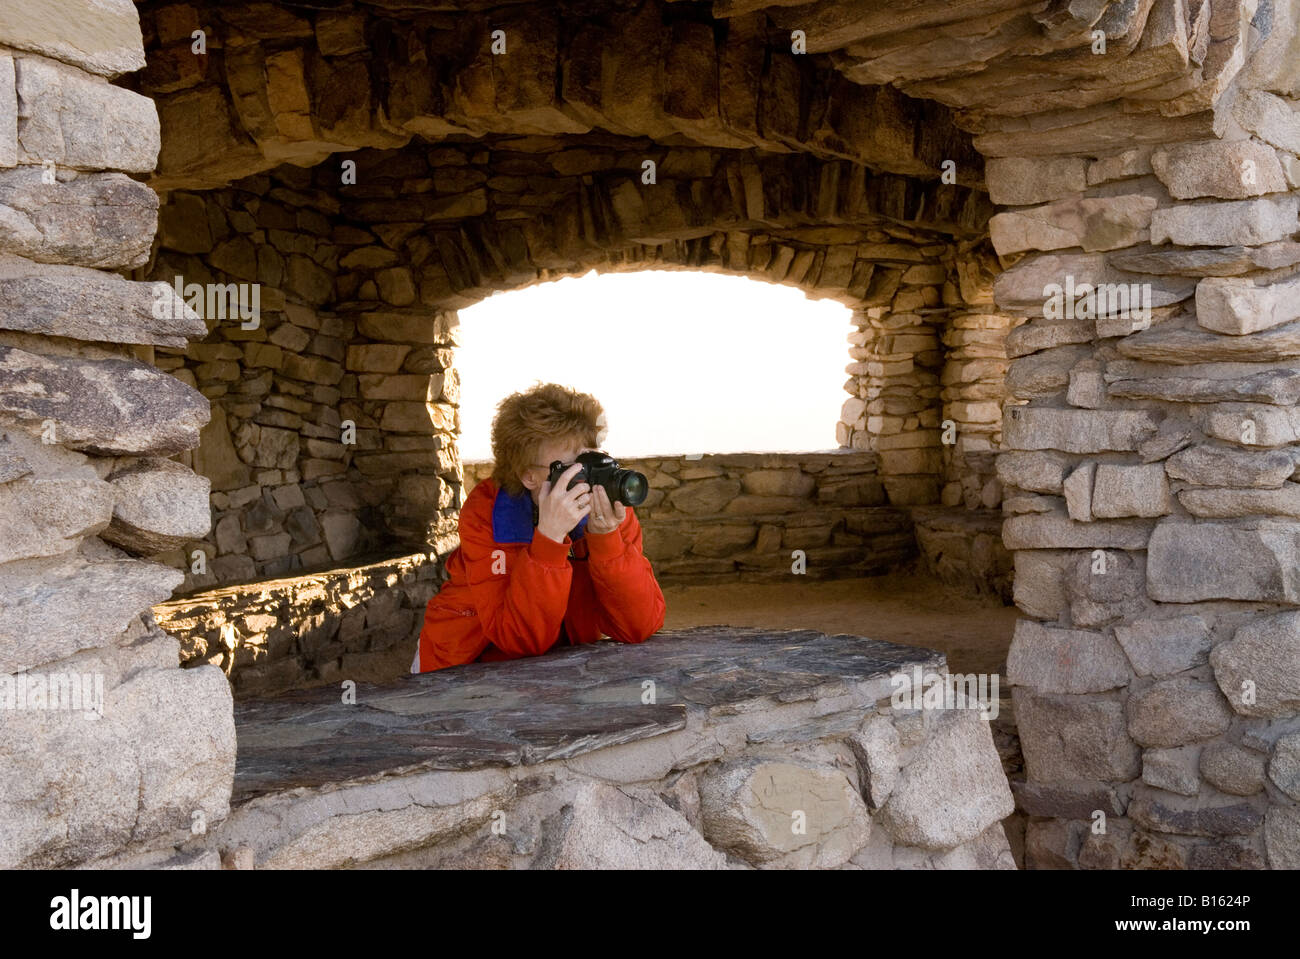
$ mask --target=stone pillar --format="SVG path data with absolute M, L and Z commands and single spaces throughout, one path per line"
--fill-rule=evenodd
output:
M 460 430 L 458 373 L 453 364 L 454 347 L 459 344 L 457 312 L 428 309 L 408 311 L 365 311 L 356 315 L 357 338 L 349 345 L 346 360 L 345 394 L 344 415 L 375 428 L 383 443 L 379 448 L 356 452 L 353 462 L 365 477 L 391 481 L 391 490 L 382 505 L 385 524 L 392 534 L 413 544 L 443 545 L 445 538 L 457 531 L 456 512 L 464 501 L 463 473 L 455 443 Z
M 1000 506 L 1002 490 L 995 471 L 995 455 L 1001 444 L 1002 408 L 1007 398 L 1006 373 L 1009 365 L 1005 350 L 1007 335 L 1024 319 L 997 312 L 993 298 L 993 280 L 1001 269 L 987 248 L 965 249 L 965 244 L 958 252 L 954 278 L 945 286 L 945 300 L 954 304 L 941 340 L 947 349 L 941 379 L 942 418 L 940 440 L 944 461 L 944 484 L 941 497 L 944 506 L 962 506 L 968 509 L 992 509 Z
M 107 82 L 145 64 L 136 8 L 129 0 L 71 0 L 56 17 L 39 5 L 11 5 L 0 26 L 0 202 L 7 211 L 0 246 L 6 262 L 0 285 L 0 718 L 0 866 L 67 866 L 161 848 L 155 861 L 168 862 L 172 846 L 227 815 L 235 765 L 231 692 L 219 668 L 178 669 L 178 642 L 158 629 L 149 610 L 182 582 L 181 572 L 144 559 L 208 532 L 208 483 L 170 457 L 195 446 L 210 413 L 206 399 L 191 387 L 137 358 L 204 334 L 203 321 L 164 291 L 111 273 L 144 265 L 156 226 L 158 201 L 153 192 L 127 175 L 153 170 L 159 149 L 159 125 L 153 101 Z
M 841 444 L 880 452 L 881 476 L 890 502 L 895 505 L 937 503 L 943 463 L 939 447 L 941 415 L 939 374 L 944 360 L 939 338 L 946 309 L 942 301 L 942 286 L 948 273 L 943 263 L 935 262 L 882 271 L 873 280 L 873 295 L 864 306 L 853 313 L 857 332 L 850 335 L 852 363 L 846 368 L 853 378 L 846 387 L 855 396 L 845 403 L 837 430 Z
M 1300 85 L 1293 56 L 1288 78 L 1244 71 L 1219 102 L 1193 139 L 1086 155 L 990 159 L 987 168 L 991 198 L 1005 209 L 991 222 L 992 240 L 1002 255 L 1025 254 L 996 284 L 998 307 L 1030 318 L 1008 338 L 1010 392 L 1026 405 L 1007 407 L 999 474 L 1006 485 L 1004 540 L 1016 556 L 1015 600 L 1029 618 L 1019 622 L 1007 662 L 1028 777 L 1018 789 L 1019 806 L 1031 816 L 1026 839 L 1029 865 L 1143 868 L 1300 868 L 1300 485 L 1293 480 L 1300 457 L 1300 242 Z

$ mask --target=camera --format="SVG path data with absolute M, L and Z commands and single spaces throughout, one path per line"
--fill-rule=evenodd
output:
M 568 489 L 572 489 L 575 484 L 586 482 L 593 488 L 600 486 L 604 487 L 612 503 L 622 503 L 629 506 L 639 506 L 647 497 L 649 490 L 647 477 L 639 472 L 619 467 L 617 462 L 605 453 L 596 451 L 579 454 L 575 461 L 582 464 L 583 468 L 570 482 Z M 548 480 L 554 485 L 563 472 L 574 464 L 555 460 L 550 465 Z

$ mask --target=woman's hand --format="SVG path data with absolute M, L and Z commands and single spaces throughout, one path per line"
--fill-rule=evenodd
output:
M 607 492 L 603 486 L 596 486 L 593 491 L 591 502 L 591 511 L 587 525 L 587 531 L 594 533 L 608 533 L 617 530 L 625 519 L 627 507 L 622 503 L 611 503 Z
M 578 483 L 571 490 L 566 487 L 583 465 L 575 462 L 559 476 L 555 482 L 545 481 L 538 496 L 538 530 L 552 540 L 562 543 L 569 531 L 573 529 L 589 511 L 592 498 L 589 483 Z

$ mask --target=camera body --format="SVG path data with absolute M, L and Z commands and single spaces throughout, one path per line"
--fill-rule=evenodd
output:
M 579 454 L 574 462 L 582 463 L 583 468 L 572 479 L 568 488 L 572 489 L 575 484 L 586 482 L 593 488 L 600 486 L 605 488 L 611 503 L 622 503 L 629 506 L 639 506 L 650 492 L 646 475 L 636 471 L 619 467 L 617 461 L 600 451 Z M 574 464 L 556 460 L 551 463 L 548 479 L 552 484 L 556 483 L 565 470 Z

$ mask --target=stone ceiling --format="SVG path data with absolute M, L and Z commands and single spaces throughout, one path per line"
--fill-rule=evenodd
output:
M 1095 152 L 1099 143 L 1156 142 L 1211 133 L 1210 106 L 1241 66 L 1246 49 L 1271 30 L 1273 0 L 948 0 L 688 3 L 677 0 L 492 4 L 446 0 L 281 0 L 274 2 L 140 0 L 148 67 L 128 81 L 158 100 L 164 136 L 155 188 L 214 187 L 285 162 L 309 166 L 338 151 L 401 146 L 416 135 L 431 140 L 499 135 L 584 135 L 596 130 L 664 143 L 799 153 L 850 160 L 880 171 L 935 180 L 945 159 L 956 162 L 958 183 L 982 183 L 981 157 Z M 209 55 L 194 56 L 191 36 L 204 29 Z M 491 53 L 493 30 L 505 30 L 507 54 Z M 807 56 L 790 52 L 794 30 L 805 35 Z

